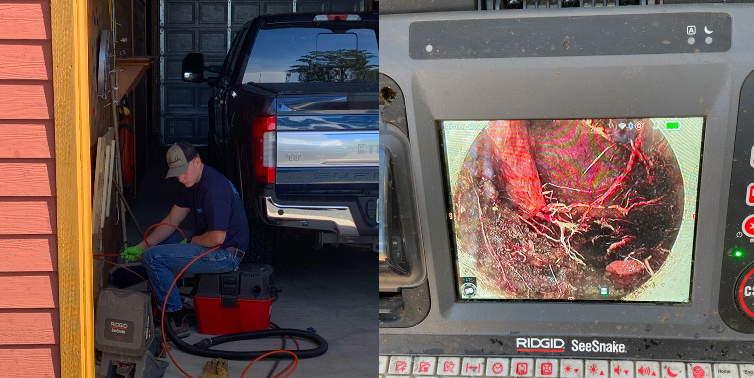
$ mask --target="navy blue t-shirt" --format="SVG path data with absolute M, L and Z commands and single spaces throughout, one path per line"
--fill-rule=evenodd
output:
M 237 191 L 231 182 L 222 174 L 212 167 L 205 165 L 200 180 L 189 188 L 182 186 L 174 205 L 183 208 L 190 208 L 195 218 L 195 235 L 200 235 L 210 231 L 226 231 L 226 237 L 221 246 L 222 248 L 233 247 L 245 251 L 249 242 L 249 227 L 243 203 Z

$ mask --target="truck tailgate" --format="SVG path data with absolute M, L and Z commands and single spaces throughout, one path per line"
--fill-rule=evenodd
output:
M 322 186 L 307 189 L 333 191 L 355 189 L 375 189 L 379 181 L 379 133 L 378 126 L 379 120 L 377 98 L 374 93 L 344 93 L 340 94 L 324 94 L 304 96 L 279 96 L 277 100 L 276 186 L 297 185 L 309 185 Z
M 378 183 L 379 130 L 364 130 L 360 131 L 297 131 L 277 132 L 277 168 L 276 185 L 294 184 L 344 184 L 374 184 Z

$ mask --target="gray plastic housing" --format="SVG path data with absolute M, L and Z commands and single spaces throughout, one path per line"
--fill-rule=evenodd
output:
M 147 349 L 154 339 L 152 311 L 149 295 L 134 291 L 111 289 L 105 289 L 100 294 L 97 307 L 95 326 L 95 347 L 100 351 L 111 354 L 140 357 L 145 354 Z
M 428 316 L 413 328 L 380 328 L 380 354 L 461 354 L 492 355 L 531 354 L 517 350 L 518 340 L 526 337 L 561 338 L 567 343 L 561 355 L 604 357 L 631 357 L 700 360 L 754 361 L 751 324 L 745 324 L 743 332 L 732 329 L 719 315 L 719 304 L 731 300 L 733 293 L 721 291 L 726 232 L 728 202 L 739 109 L 754 105 L 739 103 L 744 81 L 754 69 L 754 4 L 709 4 L 705 5 L 648 6 L 521 10 L 383 15 L 380 19 L 380 72 L 398 83 L 405 97 L 416 198 L 419 211 L 422 246 L 425 257 L 431 306 Z M 690 305 L 536 301 L 460 302 L 458 298 L 451 237 L 449 233 L 437 120 L 548 119 L 662 117 L 701 116 L 706 118 L 692 278 L 692 300 Z M 602 55 L 587 49 L 574 56 L 516 56 L 488 58 L 473 56 L 432 59 L 424 56 L 412 58 L 412 23 L 429 21 L 496 19 L 537 19 L 543 33 L 559 34 L 564 41 L 571 31 L 549 29 L 546 17 L 624 16 L 631 20 L 652 19 L 659 14 L 677 14 L 682 22 L 684 13 L 723 12 L 730 16 L 730 49 L 714 52 L 653 52 L 644 54 L 634 48 L 629 55 Z M 589 353 L 571 350 L 572 341 L 625 342 L 629 353 Z M 482 40 L 502 37 L 479 30 L 468 30 Z M 523 45 L 529 36 L 512 29 Z M 740 220 L 731 220 L 731 226 L 740 228 Z M 748 263 L 754 262 L 754 253 L 749 253 Z
M 413 176 L 411 170 L 410 154 L 404 152 L 409 148 L 408 139 L 399 128 L 391 124 L 380 122 L 380 143 L 384 146 L 386 158 L 391 162 L 391 170 L 388 184 L 395 198 L 388 198 L 390 208 L 384 214 L 388 225 L 386 235 L 380 235 L 389 238 L 389 243 L 396 239 L 400 240 L 400 247 L 387 247 L 403 249 L 410 268 L 409 274 L 396 274 L 385 268 L 386 263 L 380 263 L 379 287 L 383 291 L 398 291 L 402 288 L 410 288 L 418 286 L 425 280 L 426 274 L 425 267 L 423 263 L 424 258 L 419 247 L 421 242 L 417 230 L 418 217 L 414 200 L 415 194 L 410 181 Z M 409 249 L 413 253 L 406 253 Z M 396 155 L 395 151 L 400 151 Z

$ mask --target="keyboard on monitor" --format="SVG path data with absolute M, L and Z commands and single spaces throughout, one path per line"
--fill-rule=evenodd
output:
M 588 359 L 522 358 L 430 356 L 381 355 L 379 359 L 379 378 L 439 377 L 499 377 L 522 378 L 693 378 L 754 378 L 754 363 L 696 363 L 673 361 L 594 360 Z

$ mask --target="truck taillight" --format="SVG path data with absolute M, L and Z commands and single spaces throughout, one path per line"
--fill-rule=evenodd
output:
M 252 144 L 254 147 L 254 173 L 257 181 L 263 183 L 274 183 L 276 178 L 276 158 L 277 154 L 276 147 L 276 116 L 255 116 L 252 122 Z

